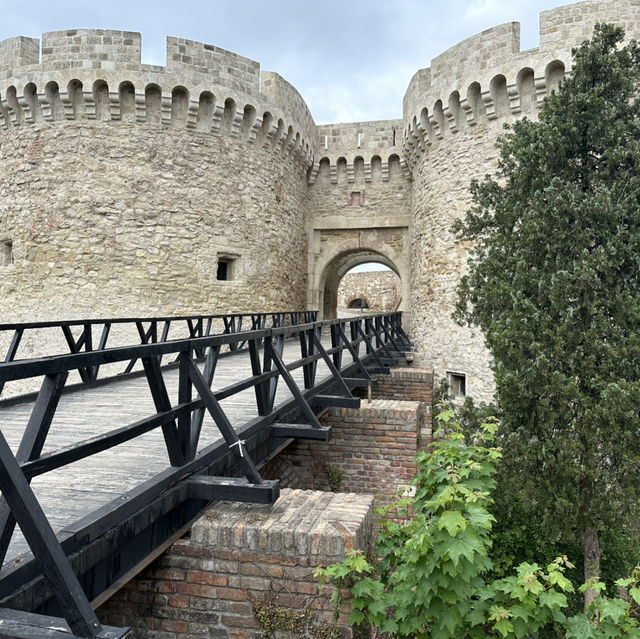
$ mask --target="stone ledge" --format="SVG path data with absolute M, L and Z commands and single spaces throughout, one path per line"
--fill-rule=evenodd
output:
M 342 559 L 346 551 L 356 547 L 365 547 L 373 519 L 373 496 L 348 493 L 329 493 L 305 490 L 283 489 L 279 500 L 272 506 L 254 505 L 229 502 L 220 502 L 209 509 L 205 515 L 193 525 L 189 544 L 262 552 L 274 552 L 286 556 L 304 556 L 310 558 L 321 556 L 325 562 L 327 558 Z
M 410 419 L 420 411 L 420 402 L 416 401 L 393 400 L 387 399 L 372 399 L 371 401 L 365 400 L 362 401 L 360 408 L 356 409 L 348 408 L 334 408 L 330 409 L 330 417 L 348 417 L 369 418 L 373 417 L 405 419 Z
M 392 368 L 390 375 L 392 380 L 404 380 L 419 381 L 427 383 L 433 383 L 433 372 L 420 368 L 409 368 L 401 367 L 399 368 Z

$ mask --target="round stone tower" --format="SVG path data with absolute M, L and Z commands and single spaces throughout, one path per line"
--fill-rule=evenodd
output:
M 181 39 L 167 38 L 167 67 L 140 64 L 140 34 L 120 31 L 74 30 L 43 34 L 41 52 L 39 40 L 21 37 L 0 42 L 0 297 L 3 301 L 2 321 L 105 316 L 211 313 L 239 310 L 291 310 L 305 307 L 307 256 L 305 225 L 307 173 L 311 163 L 315 127 L 307 107 L 295 89 L 275 73 L 262 72 L 256 62 L 209 45 Z

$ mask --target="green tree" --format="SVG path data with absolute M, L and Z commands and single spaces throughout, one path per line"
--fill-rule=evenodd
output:
M 610 25 L 597 25 L 592 40 L 575 49 L 573 70 L 546 100 L 536 123 L 523 118 L 498 143 L 500 158 L 496 174 L 472 185 L 473 206 L 464 219 L 453 225 L 459 239 L 473 243 L 468 274 L 460 280 L 457 320 L 481 327 L 493 358 L 497 397 L 502 411 L 501 442 L 504 452 L 503 487 L 516 490 L 544 526 L 552 541 L 579 539 L 583 548 L 585 581 L 599 574 L 599 532 L 622 522 L 635 507 L 639 493 L 640 425 L 640 104 L 639 99 L 640 49 L 634 41 L 623 47 L 624 30 Z M 596 593 L 588 591 L 587 604 Z
M 490 512 L 495 473 L 502 453 L 492 445 L 497 427 L 495 423 L 484 423 L 467 440 L 451 409 L 436 416 L 437 429 L 431 449 L 418 454 L 414 497 L 396 502 L 397 512 L 404 512 L 405 522 L 382 521 L 376 540 L 377 557 L 372 562 L 361 551 L 351 550 L 343 561 L 316 571 L 317 576 L 333 585 L 334 620 L 338 619 L 349 591 L 350 620 L 354 625 L 370 624 L 394 639 L 597 639 L 640 639 L 640 587 L 640 569 L 636 568 L 629 579 L 619 579 L 615 584 L 628 590 L 629 600 L 603 595 L 605 584 L 593 580 L 588 583 L 596 596 L 584 613 L 568 616 L 568 595 L 575 590 L 564 571 L 573 567 L 566 557 L 559 557 L 542 565 L 535 562 L 521 563 L 501 579 L 492 578 L 490 555 L 493 517 Z

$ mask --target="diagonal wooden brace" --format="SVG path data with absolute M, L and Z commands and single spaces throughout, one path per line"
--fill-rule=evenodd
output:
M 100 639 L 102 628 L 86 596 L 41 507 L 10 449 L 1 431 L 0 434 L 0 489 L 20 527 L 52 590 L 74 635 L 90 639 Z
M 214 395 L 193 360 L 189 358 L 187 363 L 189 376 L 196 390 L 200 396 L 230 449 L 234 452 L 244 471 L 248 481 L 253 484 L 261 484 L 262 480 L 256 466 L 244 447 L 244 441 L 239 438 Z

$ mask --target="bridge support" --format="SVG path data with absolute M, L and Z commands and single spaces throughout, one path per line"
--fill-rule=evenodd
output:
M 104 623 L 131 625 L 137 639 L 183 637 L 249 638 L 258 636 L 268 628 L 261 626 L 262 614 L 280 609 L 291 624 L 293 636 L 303 636 L 305 628 L 329 628 L 334 619 L 328 587 L 319 592 L 317 579 L 313 575 L 315 568 L 342 560 L 350 548 L 366 550 L 373 538 L 373 499 L 369 496 L 351 495 L 285 489 L 274 506 L 252 505 L 225 502 L 214 505 L 193 527 L 189 537 L 178 541 L 160 558 L 129 583 L 97 612 Z M 352 637 L 352 631 L 343 614 L 338 622 L 339 637 Z

